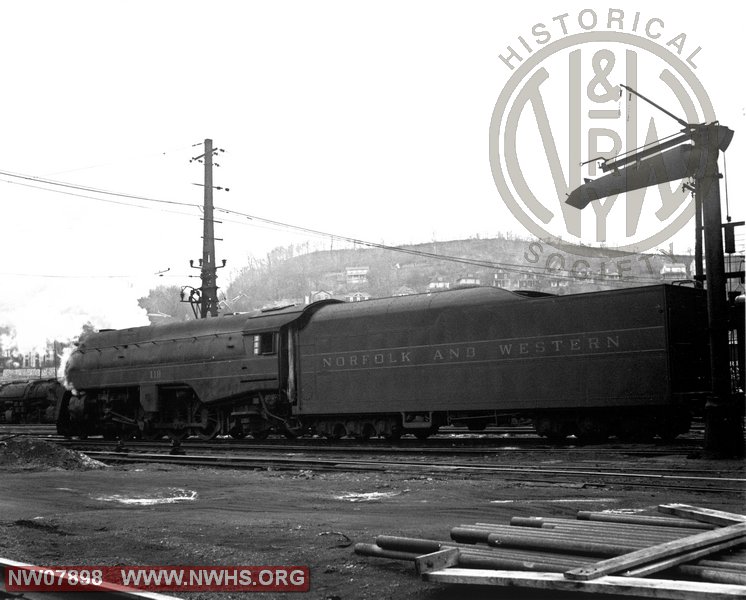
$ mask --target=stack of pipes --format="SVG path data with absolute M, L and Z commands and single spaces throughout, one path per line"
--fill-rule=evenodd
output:
M 376 538 L 376 544 L 356 544 L 355 552 L 362 555 L 401 560 L 415 561 L 421 556 L 453 548 L 458 549 L 456 566 L 464 568 L 547 572 L 560 573 L 583 567 L 587 567 L 604 558 L 619 556 L 715 529 L 716 525 L 678 518 L 599 513 L 580 511 L 576 520 L 559 518 L 514 517 L 509 524 L 479 523 L 451 528 L 450 541 L 441 541 L 381 535 Z M 729 550 L 674 567 L 669 571 L 676 576 L 695 577 L 704 581 L 742 585 L 746 585 L 746 548 L 737 539 Z

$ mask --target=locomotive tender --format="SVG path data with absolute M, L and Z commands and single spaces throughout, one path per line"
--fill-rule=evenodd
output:
M 472 288 L 351 303 L 330 300 L 255 313 L 94 333 L 83 337 L 65 367 L 70 390 L 59 406 L 58 430 L 69 435 L 103 434 L 108 437 L 137 434 L 147 438 L 197 436 L 207 440 L 223 434 L 263 438 L 273 431 L 291 436 L 310 432 L 333 438 L 351 435 L 364 439 L 378 435 L 395 439 L 407 432 L 424 439 L 446 423 L 476 430 L 517 417 L 532 418 L 538 433 L 556 442 L 572 434 L 590 442 L 613 435 L 645 438 L 656 434 L 668 439 L 688 430 L 691 413 L 710 390 L 705 298 L 701 290 L 667 284 L 564 296 L 516 293 L 496 288 Z

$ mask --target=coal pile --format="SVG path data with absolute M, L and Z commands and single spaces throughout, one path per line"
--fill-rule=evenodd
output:
M 0 468 L 15 470 L 45 470 L 49 469 L 70 470 L 84 470 L 105 468 L 105 464 L 91 458 L 84 454 L 64 448 L 44 439 L 25 438 L 13 438 L 0 442 Z

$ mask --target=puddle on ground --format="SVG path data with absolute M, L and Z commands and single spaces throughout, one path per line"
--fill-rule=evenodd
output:
M 333 497 L 336 498 L 334 499 L 352 502 L 358 502 L 375 501 L 393 497 L 401 493 L 397 491 L 391 491 L 389 492 L 379 492 L 357 493 L 348 493 Z
M 187 501 L 192 501 L 197 499 L 197 492 L 179 488 L 167 488 L 169 489 L 156 491 L 150 494 L 146 497 L 135 497 L 118 494 L 98 496 L 94 499 L 105 502 L 114 502 L 127 505 L 144 506 L 163 504 L 170 504 Z

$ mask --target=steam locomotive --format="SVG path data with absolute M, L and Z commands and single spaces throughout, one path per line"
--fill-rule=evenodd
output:
M 13 381 L 5 383 L 0 383 L 0 423 L 16 424 L 23 423 L 54 423 L 56 407 L 63 397 L 66 389 L 55 379 L 42 379 L 29 381 Z
M 703 291 L 668 284 L 562 296 L 479 287 L 350 303 L 328 300 L 247 314 L 92 333 L 82 339 L 65 366 L 70 389 L 58 406 L 58 431 L 67 435 L 141 436 L 146 439 L 195 435 L 207 440 L 222 435 L 262 439 L 275 432 L 291 436 L 313 433 L 335 439 L 345 436 L 397 438 L 409 432 L 423 440 L 446 424 L 477 430 L 517 418 L 532 418 L 537 432 L 555 442 L 573 434 L 590 443 L 614 435 L 628 438 L 673 437 L 688 430 L 692 411 L 700 407 L 710 387 L 706 303 Z

